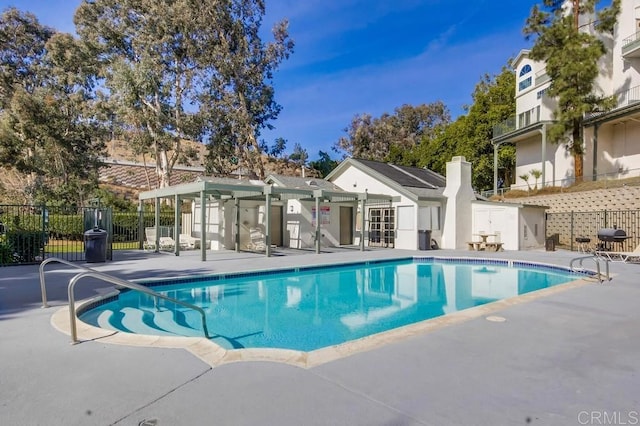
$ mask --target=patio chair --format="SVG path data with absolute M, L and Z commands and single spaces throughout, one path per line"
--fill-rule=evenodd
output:
M 640 262 L 640 243 L 634 250 L 630 252 L 612 251 L 596 251 L 595 255 L 607 260 L 614 262 L 635 263 Z
M 265 251 L 266 249 L 265 237 L 265 233 L 262 226 L 260 224 L 259 226 L 250 228 L 250 241 L 247 245 L 248 250 L 261 251 Z
M 156 246 L 156 231 L 154 227 L 148 227 L 146 228 L 145 229 L 145 240 L 143 243 L 143 248 L 145 251 L 148 250 L 155 250 Z
M 175 246 L 175 241 L 173 238 L 169 237 L 160 237 L 159 242 L 159 246 L 160 250 L 173 250 Z
M 200 244 L 200 239 L 192 236 L 188 234 L 179 234 L 179 238 L 180 246 L 183 249 L 194 249 L 199 248 Z

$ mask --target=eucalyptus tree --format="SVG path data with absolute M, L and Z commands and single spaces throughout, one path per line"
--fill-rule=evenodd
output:
M 97 186 L 97 171 L 100 165 L 99 157 L 103 146 L 101 135 L 102 123 L 93 90 L 93 79 L 92 56 L 72 35 L 60 33 L 41 25 L 33 15 L 12 9 L 3 14 L 0 25 L 2 36 L 0 54 L 3 58 L 2 69 L 3 82 L 2 107 L 0 114 L 0 163 L 15 169 L 27 177 L 26 193 L 31 201 L 51 201 L 83 204 L 85 196 Z
M 555 122 L 548 130 L 549 139 L 554 142 L 566 144 L 568 150 L 574 157 L 575 178 L 581 181 L 583 174 L 583 157 L 582 124 L 586 113 L 609 109 L 614 106 L 614 98 L 601 95 L 594 91 L 594 83 L 600 71 L 600 60 L 608 51 L 603 39 L 613 33 L 620 7 L 620 0 L 611 0 L 608 6 L 602 6 L 600 0 L 544 0 L 543 4 L 534 6 L 524 28 L 524 34 L 528 37 L 536 37 L 530 55 L 533 60 L 546 62 L 546 72 L 552 80 L 547 95 L 557 99 L 558 103 L 554 115 Z
M 257 139 L 260 129 L 277 116 L 279 109 L 269 82 L 273 71 L 293 48 L 288 36 L 286 22 L 279 23 L 274 30 L 275 42 L 263 44 L 258 34 L 264 10 L 264 2 L 260 0 L 224 0 L 213 2 L 202 2 L 191 0 L 160 1 L 146 0 L 84 0 L 76 12 L 75 23 L 80 37 L 97 51 L 102 67 L 102 75 L 117 117 L 124 124 L 122 130 L 133 136 L 132 140 L 155 155 L 160 186 L 167 186 L 172 170 L 182 153 L 182 140 L 208 138 L 211 149 L 209 158 L 218 160 L 221 165 L 229 166 L 228 154 L 233 152 L 234 162 L 249 166 L 259 175 L 264 175 L 260 148 Z
M 340 138 L 333 146 L 334 151 L 358 158 L 382 161 L 392 161 L 402 163 L 412 163 L 411 159 L 405 158 L 403 154 L 410 151 L 420 144 L 423 138 L 431 138 L 450 122 L 450 114 L 446 106 L 440 100 L 429 104 L 424 104 L 416 106 L 404 105 L 395 109 L 393 114 L 385 113 L 378 118 L 374 118 L 369 114 L 362 114 L 354 116 L 350 124 L 345 130 L 347 135 Z

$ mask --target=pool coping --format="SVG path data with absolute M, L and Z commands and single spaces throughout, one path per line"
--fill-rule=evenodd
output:
M 161 336 L 129 333 L 95 327 L 76 318 L 78 343 L 97 341 L 104 343 L 130 346 L 185 349 L 212 367 L 234 362 L 255 361 L 278 362 L 302 368 L 310 368 L 366 351 L 370 351 L 392 343 L 401 341 L 446 327 L 493 314 L 514 305 L 528 302 L 596 282 L 588 274 L 594 271 L 582 270 L 584 277 L 551 287 L 492 302 L 374 334 L 340 344 L 307 352 L 295 350 L 267 348 L 226 349 L 203 337 Z M 414 256 L 408 258 L 419 260 L 435 260 L 449 262 L 461 261 L 476 264 L 505 264 L 568 271 L 568 268 L 546 263 L 490 258 L 447 257 L 429 256 Z M 71 335 L 69 306 L 67 305 L 55 311 L 50 320 L 53 327 L 64 334 Z M 117 291 L 78 302 L 76 309 L 80 313 L 86 306 L 117 295 Z M 272 272 L 288 268 L 271 268 L 263 271 Z M 308 268 L 318 268 L 317 264 Z M 495 317 L 486 319 L 495 321 Z M 345 264 L 363 262 L 349 262 Z

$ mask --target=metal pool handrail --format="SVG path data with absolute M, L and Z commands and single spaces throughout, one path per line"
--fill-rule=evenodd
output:
M 601 273 L 600 263 L 600 259 L 596 256 L 590 255 L 592 256 L 585 256 L 572 259 L 570 263 L 569 267 L 571 271 L 575 271 L 574 266 L 574 262 L 579 261 L 579 266 L 583 269 L 583 261 L 586 259 L 590 259 L 594 261 L 596 265 L 598 281 L 599 280 L 601 284 L 603 281 L 603 277 Z M 609 265 L 608 261 L 603 259 L 605 262 L 606 277 L 607 281 L 611 280 L 609 272 Z
M 40 283 L 42 298 L 42 308 L 48 308 L 46 288 L 44 270 L 44 266 L 49 263 L 55 262 L 60 263 L 79 269 L 86 271 L 94 271 L 93 269 L 77 265 L 65 260 L 53 257 L 44 260 L 39 267 L 39 271 Z
M 169 297 L 154 291 L 144 286 L 137 284 L 93 270 L 88 270 L 79 273 L 72 278 L 69 283 L 68 290 L 70 321 L 72 343 L 77 343 L 76 311 L 75 306 L 75 299 L 73 291 L 76 284 L 81 278 L 90 277 L 101 279 L 107 282 L 147 294 L 154 297 L 166 300 L 196 311 L 201 315 L 204 336 L 209 339 L 210 337 L 206 323 L 206 315 L 203 309 L 195 305 Z

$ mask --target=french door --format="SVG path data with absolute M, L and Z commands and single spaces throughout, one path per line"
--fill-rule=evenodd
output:
M 369 246 L 386 247 L 394 247 L 395 231 L 395 216 L 394 209 L 390 208 L 373 208 L 369 210 Z

